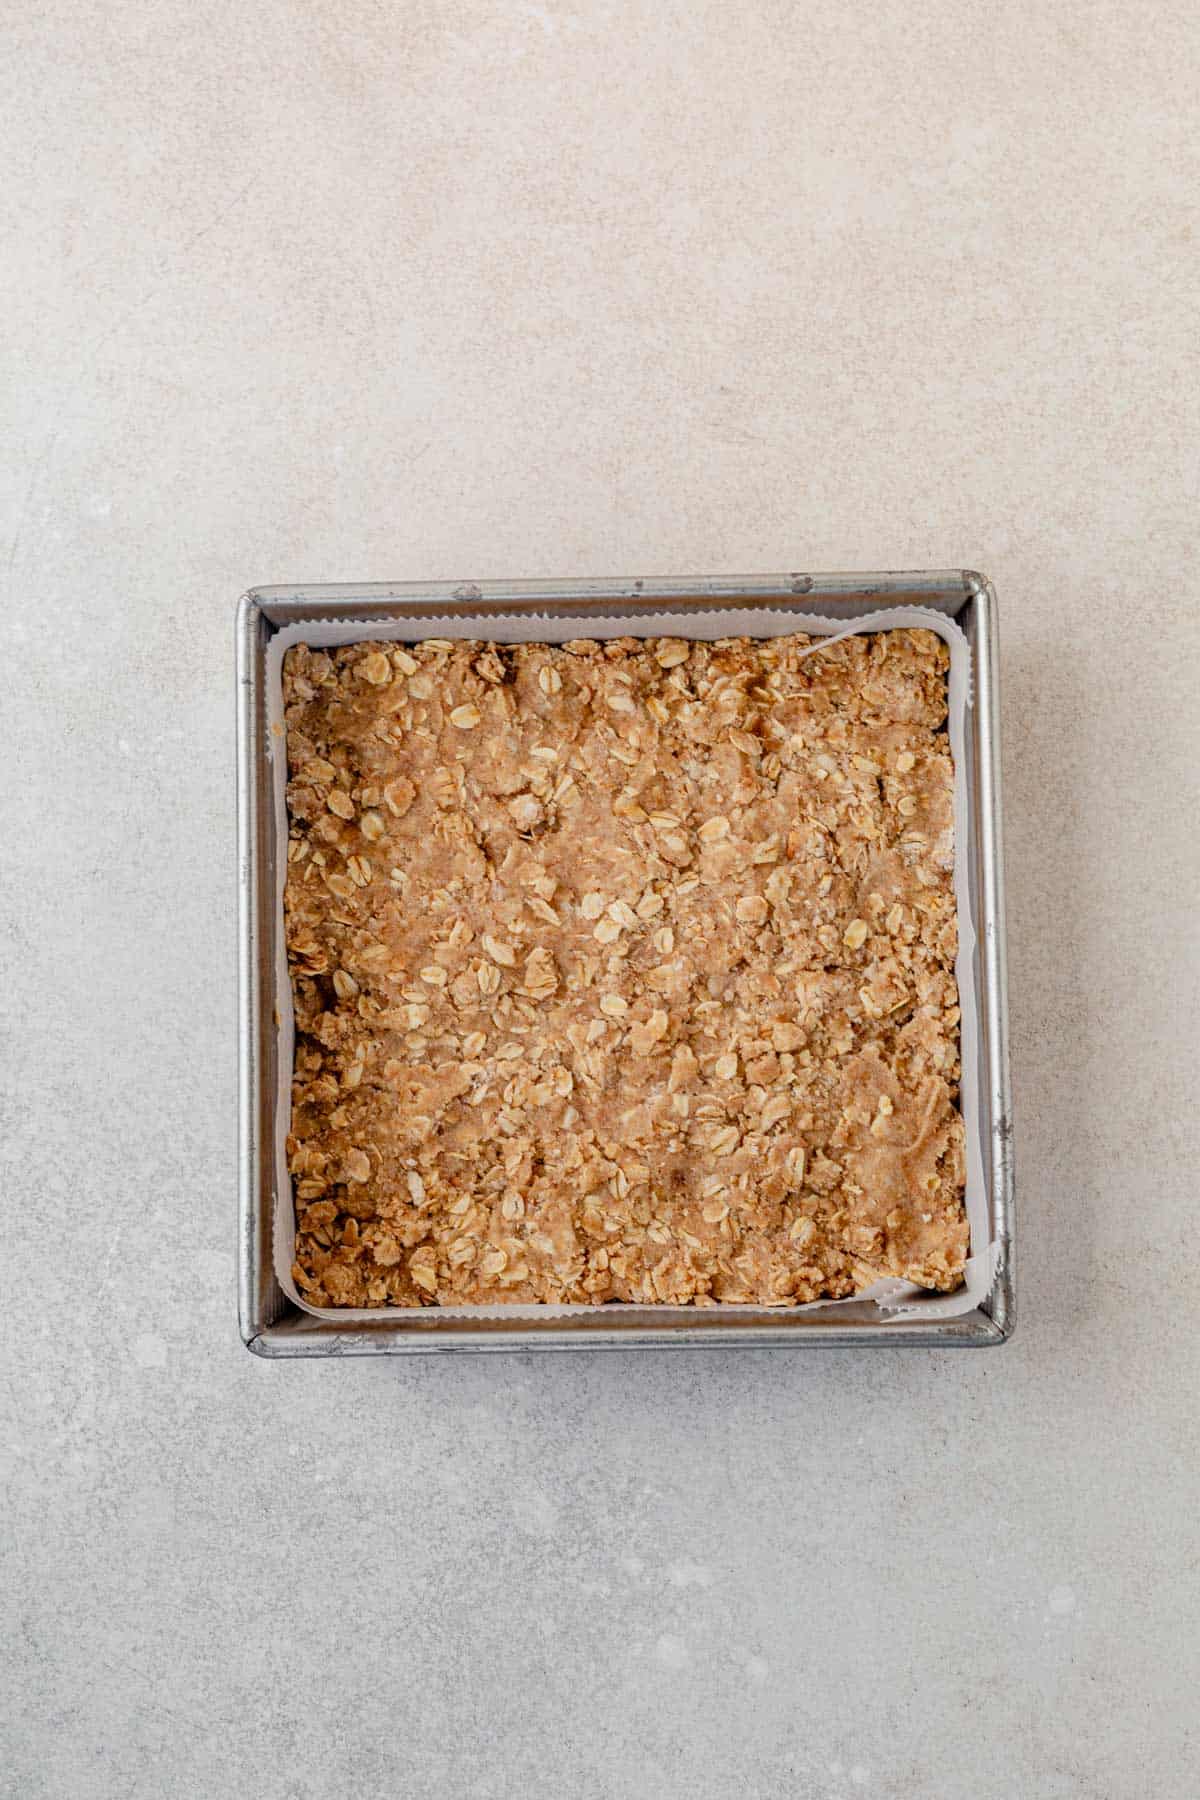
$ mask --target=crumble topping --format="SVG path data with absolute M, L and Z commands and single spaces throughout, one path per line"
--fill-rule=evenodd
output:
M 959 1081 L 951 763 L 945 734 L 947 649 L 934 632 L 898 630 L 844 640 L 803 659 L 809 637 L 696 643 L 664 638 L 515 646 L 435 640 L 287 651 L 284 668 L 290 819 L 285 917 L 297 1023 L 289 1163 L 298 1207 L 294 1278 L 310 1303 L 327 1306 L 453 1305 L 487 1302 L 793 1303 L 854 1293 L 885 1273 L 943 1291 L 959 1286 L 967 1245 Z

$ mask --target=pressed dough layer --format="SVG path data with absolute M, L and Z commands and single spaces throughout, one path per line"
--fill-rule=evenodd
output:
M 297 1204 L 295 1280 L 310 1303 L 329 1306 L 452 1305 L 491 1302 L 793 1303 L 853 1293 L 885 1273 L 945 1291 L 960 1284 L 966 1248 L 955 953 L 951 764 L 945 732 L 947 649 L 935 633 L 901 630 L 842 640 L 805 658 L 806 636 L 699 644 L 664 638 L 510 646 L 438 641 L 289 650 L 284 667 L 290 830 L 285 910 L 297 1029 L 289 1158 Z

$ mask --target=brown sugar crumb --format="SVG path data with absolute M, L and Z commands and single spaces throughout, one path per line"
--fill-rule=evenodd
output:
M 295 1281 L 314 1305 L 371 1307 L 509 1302 L 791 1303 L 852 1294 L 884 1274 L 946 1291 L 960 1284 L 967 1247 L 956 988 L 951 764 L 945 732 L 947 650 L 935 633 L 899 630 L 844 640 L 802 659 L 808 637 L 699 643 L 660 639 L 515 646 L 443 641 L 289 650 L 284 667 L 290 818 L 285 913 L 297 1028 L 289 1157 L 297 1208 Z

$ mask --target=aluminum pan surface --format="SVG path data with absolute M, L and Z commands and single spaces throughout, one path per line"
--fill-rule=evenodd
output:
M 257 589 L 243 597 L 238 614 L 238 730 L 240 1077 L 239 1311 L 244 1342 L 262 1356 L 381 1354 L 439 1350 L 887 1344 L 980 1345 L 1005 1341 L 1013 1322 L 1011 1222 L 1013 1182 L 1008 1068 L 997 722 L 995 597 L 988 582 L 967 570 L 929 573 L 742 576 L 634 581 L 379 584 Z M 980 930 L 979 991 L 987 1176 L 994 1234 L 1002 1247 L 996 1281 L 986 1305 L 962 1318 L 929 1322 L 881 1317 L 873 1309 L 795 1315 L 754 1323 L 720 1309 L 644 1311 L 628 1324 L 606 1312 L 579 1320 L 442 1322 L 432 1307 L 421 1321 L 345 1328 L 301 1315 L 281 1294 L 270 1267 L 270 1118 L 264 1115 L 274 1091 L 272 1012 L 273 854 L 266 774 L 263 674 L 266 644 L 277 627 L 301 617 L 391 619 L 435 610 L 473 612 L 521 610 L 590 613 L 770 605 L 775 600 L 789 611 L 844 614 L 848 621 L 903 598 L 955 617 L 971 639 L 977 673 L 970 748 L 973 789 L 969 846 Z

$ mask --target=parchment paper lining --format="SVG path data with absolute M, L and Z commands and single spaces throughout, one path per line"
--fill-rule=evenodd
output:
M 970 839 L 965 720 L 972 703 L 971 649 L 959 626 L 936 611 L 913 605 L 880 609 L 853 622 L 766 608 L 641 615 L 631 618 L 589 618 L 546 611 L 496 616 L 453 614 L 391 621 L 352 620 L 295 622 L 276 633 L 267 648 L 267 735 L 275 810 L 275 842 L 283 848 L 288 840 L 286 793 L 287 770 L 282 685 L 283 654 L 295 642 L 323 648 L 368 640 L 414 642 L 430 637 L 511 643 L 561 643 L 581 637 L 596 639 L 667 636 L 706 641 L 730 637 L 771 638 L 798 632 L 826 640 L 803 653 L 810 656 L 843 638 L 904 627 L 926 628 L 941 636 L 950 650 L 948 731 L 954 768 L 955 890 L 958 919 L 958 948 L 955 969 L 960 1001 L 961 1065 L 960 1105 L 965 1124 L 966 1204 L 971 1251 L 964 1268 L 964 1286 L 949 1295 L 930 1295 L 899 1279 L 886 1277 L 848 1298 L 819 1300 L 796 1306 L 720 1306 L 740 1317 L 770 1316 L 871 1302 L 892 1315 L 951 1318 L 973 1310 L 991 1291 L 999 1247 L 990 1238 L 982 1143 L 983 1123 L 979 1091 L 978 958 L 967 850 Z M 283 929 L 276 933 L 279 1086 L 276 1099 L 274 1269 L 287 1298 L 313 1316 L 347 1325 L 428 1317 L 431 1308 L 317 1308 L 301 1297 L 292 1277 L 296 1217 L 286 1152 L 294 1050 L 294 1013 Z M 466 1321 L 482 1318 L 538 1318 L 610 1311 L 612 1305 L 533 1304 L 438 1307 L 438 1316 Z M 696 1308 L 625 1302 L 620 1310 L 688 1314 Z M 281 923 L 287 858 L 280 853 L 277 862 L 277 914 Z

